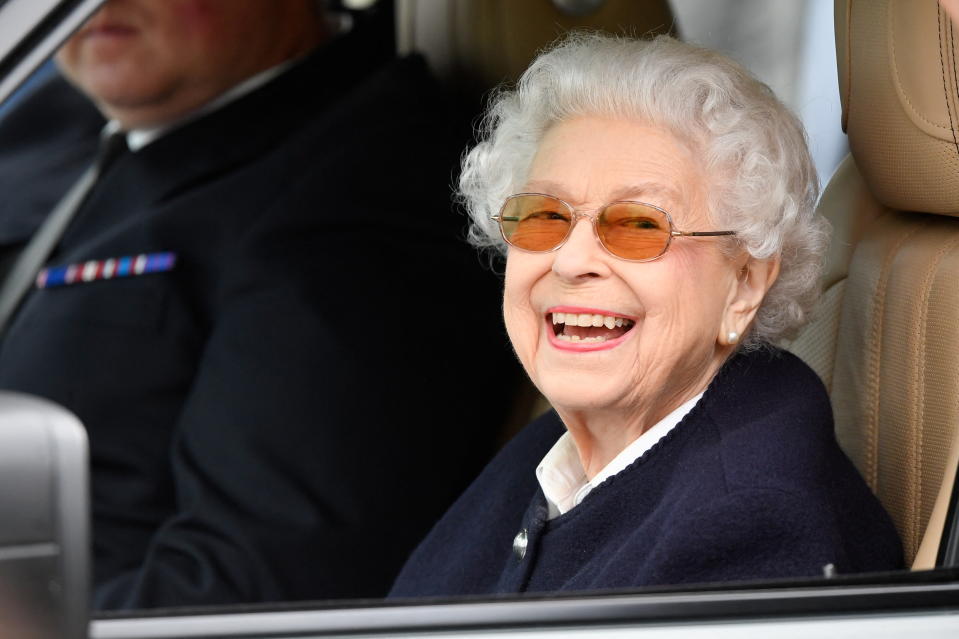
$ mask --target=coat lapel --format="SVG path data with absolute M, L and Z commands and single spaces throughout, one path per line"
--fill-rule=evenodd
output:
M 310 114 L 322 113 L 331 101 L 346 94 L 353 84 L 367 77 L 352 67 L 348 75 L 338 60 L 360 54 L 357 42 L 348 36 L 320 48 L 268 83 L 220 109 L 177 128 L 139 151 L 122 158 L 94 190 L 85 208 L 97 209 L 136 205 L 156 206 L 197 185 L 227 173 L 268 153 L 296 133 Z M 317 83 L 316 78 L 324 78 L 325 82 Z

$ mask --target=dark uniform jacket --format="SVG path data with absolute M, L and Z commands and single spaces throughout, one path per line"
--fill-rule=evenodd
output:
M 822 576 L 825 565 L 832 564 L 839 573 L 886 570 L 902 567 L 901 544 L 890 519 L 834 439 L 830 402 L 818 377 L 796 357 L 786 352 L 761 351 L 736 356 L 722 368 L 696 406 L 677 426 L 630 466 L 598 485 L 577 507 L 547 522 L 547 504 L 535 477 L 535 467 L 564 431 L 553 411 L 531 424 L 496 457 L 423 542 L 405 566 L 392 591 L 393 596 L 449 595 L 583 590 L 794 577 Z
M 486 460 L 505 399 L 503 363 L 508 357 L 497 309 L 498 284 L 462 239 L 464 219 L 450 212 L 450 177 L 457 151 L 446 137 L 441 99 L 420 58 L 377 66 L 365 63 L 362 48 L 347 38 L 330 44 L 251 94 L 119 158 L 101 178 L 48 262 L 51 267 L 168 250 L 177 256 L 173 271 L 32 290 L 0 344 L 0 387 L 37 394 L 61 403 L 79 415 L 91 438 L 95 607 L 108 608 L 382 595 L 410 550 Z M 103 121 L 87 101 L 58 78 L 43 86 L 0 123 L 0 243 L 9 250 L 21 245 L 91 160 Z M 475 409 L 465 413 L 458 408 L 465 398 Z

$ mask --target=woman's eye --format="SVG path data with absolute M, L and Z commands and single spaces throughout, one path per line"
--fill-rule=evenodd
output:
M 561 213 L 553 211 L 538 211 L 525 216 L 524 221 L 533 221 L 556 220 L 566 221 L 567 217 Z
M 660 230 L 660 224 L 655 220 L 648 218 L 638 218 L 627 218 L 621 221 L 620 224 L 625 227 L 632 229 L 649 230 Z

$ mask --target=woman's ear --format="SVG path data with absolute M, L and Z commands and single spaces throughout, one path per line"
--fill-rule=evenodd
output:
M 766 294 L 777 278 L 780 267 L 780 260 L 778 256 L 767 259 L 757 259 L 747 255 L 742 264 L 728 298 L 718 338 L 720 345 L 733 345 L 739 342 L 750 325 Z

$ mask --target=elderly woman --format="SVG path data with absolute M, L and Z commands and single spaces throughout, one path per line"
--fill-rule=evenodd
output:
M 506 248 L 504 315 L 509 337 L 530 378 L 555 409 L 528 426 L 498 455 L 413 554 L 394 586 L 393 596 L 570 590 L 824 574 L 897 568 L 902 564 L 900 543 L 889 518 L 834 440 L 829 400 L 818 376 L 796 357 L 769 345 L 801 326 L 815 301 L 828 229 L 814 211 L 818 183 L 799 123 L 766 87 L 728 58 L 664 37 L 646 41 L 578 34 L 568 37 L 531 64 L 515 91 L 501 93 L 492 104 L 485 138 L 466 156 L 459 188 L 473 218 L 476 243 Z

